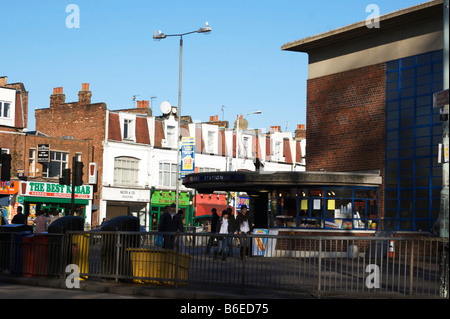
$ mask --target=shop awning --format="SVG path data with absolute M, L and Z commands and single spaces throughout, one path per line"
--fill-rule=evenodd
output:
M 196 208 L 195 217 L 196 218 L 212 217 L 212 211 L 211 213 L 212 208 L 216 208 L 218 215 L 221 216 L 223 210 L 227 209 L 230 206 L 226 205 L 204 204 L 197 204 Z
M 25 196 L 23 197 L 25 202 L 29 202 L 50 203 L 56 203 L 71 204 L 71 198 L 67 198 L 49 197 L 41 197 Z M 76 199 L 75 198 L 74 203 L 78 205 L 87 205 L 89 204 L 89 200 L 83 199 Z

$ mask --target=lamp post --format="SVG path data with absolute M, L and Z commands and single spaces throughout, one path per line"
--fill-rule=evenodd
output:
M 235 169 L 237 172 L 239 154 L 239 124 L 240 116 L 238 115 L 237 123 L 236 140 L 236 167 Z M 242 114 L 242 117 L 245 116 L 253 114 L 259 114 L 263 113 L 259 110 L 256 111 L 244 114 Z
M 212 31 L 207 21 L 205 27 L 201 28 L 197 30 L 184 33 L 176 34 L 169 34 L 167 35 L 161 32 L 161 29 L 158 33 L 156 30 L 152 38 L 155 40 L 159 40 L 164 39 L 167 37 L 177 36 L 180 37 L 180 43 L 179 66 L 179 77 L 178 100 L 178 111 L 177 109 L 178 117 L 177 125 L 178 127 L 178 134 L 179 134 L 177 142 L 177 166 L 176 191 L 176 213 L 178 212 L 179 200 L 179 185 L 180 181 L 181 149 L 181 99 L 182 77 L 182 58 L 183 40 L 183 36 L 190 34 L 197 33 L 204 33 L 206 34 Z

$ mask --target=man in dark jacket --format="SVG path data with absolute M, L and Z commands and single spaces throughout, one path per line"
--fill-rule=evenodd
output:
M 26 224 L 26 217 L 22 212 L 23 209 L 22 206 L 18 206 L 17 209 L 17 213 L 13 218 L 11 222 L 13 224 Z
M 181 218 L 175 211 L 176 209 L 176 205 L 172 204 L 161 217 L 158 229 L 159 232 L 183 232 L 183 226 Z M 163 235 L 164 241 L 163 247 L 167 249 L 173 249 L 175 245 L 175 235 Z
M 211 210 L 212 214 L 211 225 L 211 233 L 212 233 L 208 239 L 206 252 L 208 253 L 206 254 L 210 254 L 211 247 L 213 243 L 216 238 L 213 234 L 217 232 L 217 226 L 220 218 L 218 214 L 217 215 L 217 210 L 216 208 L 212 208 Z

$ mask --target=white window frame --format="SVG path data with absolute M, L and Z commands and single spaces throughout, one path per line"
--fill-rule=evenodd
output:
M 277 140 L 275 140 L 273 141 L 274 145 L 274 155 L 273 159 L 276 161 L 280 161 L 283 153 L 282 152 L 282 142 Z
M 10 119 L 11 117 L 11 107 L 12 103 L 10 101 L 6 101 L 0 100 L 0 118 L 6 119 Z M 8 110 L 8 114 L 4 114 L 6 109 L 6 106 L 4 105 L 8 105 L 7 112 Z
M 173 163 L 167 162 L 159 162 L 159 186 L 162 187 L 176 187 L 177 179 L 178 181 L 177 174 L 177 165 Z
M 135 137 L 135 119 L 125 118 L 123 120 L 123 139 L 126 140 L 134 141 Z
M 35 177 L 36 173 L 36 155 L 37 153 L 35 148 L 30 148 L 29 151 L 29 165 L 28 176 L 31 177 Z
M 208 130 L 207 133 L 207 148 L 206 152 L 212 154 L 213 154 L 217 153 L 217 149 L 216 151 L 217 145 L 217 132 L 215 131 Z
M 14 127 L 15 125 L 15 108 L 16 94 L 16 90 L 7 88 L 0 87 L 0 124 L 5 126 Z M 5 105 L 8 104 L 8 111 L 5 115 Z
M 166 129 L 166 136 L 167 146 L 171 148 L 176 148 L 177 144 L 176 142 L 177 132 L 177 128 L 175 125 L 167 124 Z
M 132 157 L 123 156 L 119 156 L 114 158 L 114 173 L 113 182 L 115 186 L 135 186 L 138 184 L 139 172 L 139 165 L 140 160 L 136 158 Z

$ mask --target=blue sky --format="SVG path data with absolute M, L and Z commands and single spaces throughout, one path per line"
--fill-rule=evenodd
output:
M 77 101 L 82 83 L 90 83 L 92 102 L 106 102 L 109 110 L 114 110 L 133 107 L 133 94 L 140 100 L 149 100 L 153 95 L 153 115 L 161 115 L 159 104 L 167 100 L 176 107 L 178 100 L 179 38 L 172 37 L 159 41 L 151 39 L 155 30 L 161 30 L 167 34 L 181 33 L 197 30 L 208 21 L 213 31 L 208 35 L 194 34 L 184 37 L 183 60 L 182 115 L 191 115 L 194 121 L 207 121 L 212 114 L 230 122 L 231 128 L 237 115 L 261 110 L 263 114 L 247 116 L 250 128 L 269 128 L 274 125 L 281 126 L 282 130 L 294 131 L 298 124 L 306 124 L 306 102 L 307 54 L 281 51 L 282 44 L 364 20 L 369 16 L 365 8 L 370 4 L 377 4 L 381 15 L 421 3 L 426 0 L 319 0 L 315 1 L 297 0 L 258 1 L 250 0 L 205 1 L 175 0 L 158 1 L 140 0 L 117 1 L 111 0 L 68 0 L 12 1 L 0 0 L 0 19 L 2 23 L 0 59 L 0 76 L 7 75 L 9 83 L 22 82 L 29 93 L 29 130 L 35 129 L 34 110 L 49 107 L 49 97 L 55 87 L 63 87 L 67 102 Z M 72 13 L 65 10 L 70 3 L 79 7 L 80 28 L 66 28 L 66 19 Z

